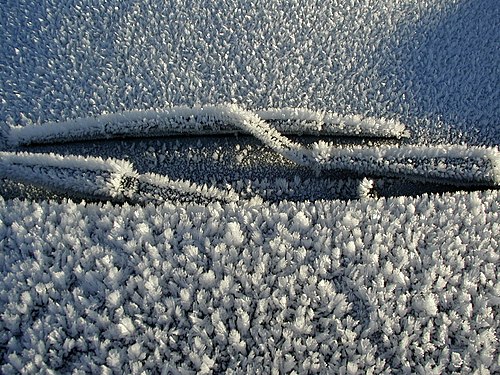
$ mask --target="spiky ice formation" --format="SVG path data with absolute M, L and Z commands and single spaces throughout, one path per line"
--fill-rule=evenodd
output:
M 2 264 L 0 282 L 0 339 L 5 353 L 0 373 L 70 373 L 88 369 L 88 373 L 161 373 L 168 365 L 172 373 L 202 373 L 201 368 L 209 365 L 213 373 L 224 373 L 233 368 L 235 373 L 271 374 L 282 369 L 303 373 L 335 374 L 347 373 L 346 363 L 361 373 L 409 373 L 420 364 L 433 366 L 419 373 L 473 373 L 481 366 L 497 374 L 500 291 L 498 287 L 498 213 L 500 191 L 345 201 L 291 202 L 270 203 L 256 200 L 230 204 L 211 203 L 205 206 L 181 204 L 140 205 L 7 200 L 0 199 L 0 225 Z

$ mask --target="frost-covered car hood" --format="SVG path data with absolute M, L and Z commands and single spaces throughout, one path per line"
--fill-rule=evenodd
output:
M 112 1 L 101 4 L 90 2 L 14 2 L 2 5 L 0 63 L 1 177 L 11 177 L 19 163 L 52 181 L 59 178 L 71 188 L 75 183 L 39 164 L 61 163 L 79 169 L 166 175 L 184 190 L 206 186 L 213 200 L 166 199 L 161 202 L 94 202 L 95 197 L 68 197 L 4 180 L 0 202 L 0 262 L 2 274 L 0 334 L 1 372 L 206 373 L 390 373 L 494 373 L 499 371 L 499 203 L 498 189 L 469 190 L 432 188 L 432 181 L 418 187 L 411 182 L 395 187 L 387 181 L 378 187 L 384 197 L 361 194 L 367 186 L 361 175 L 320 175 L 246 135 L 182 137 L 86 141 L 62 145 L 13 146 L 11 137 L 50 136 L 44 125 L 56 124 L 56 137 L 87 118 L 114 118 L 125 113 L 162 113 L 176 107 L 236 105 L 265 119 L 273 109 L 299 108 L 312 113 L 335 113 L 355 126 L 367 118 L 386 124 L 403 124 L 411 138 L 383 141 L 393 147 L 453 147 L 471 158 L 500 143 L 499 4 L 495 1 L 403 1 L 249 2 L 146 2 Z M 76 181 L 103 182 L 102 175 L 83 173 Z M 212 188 L 236 191 L 238 199 L 224 199 Z M 379 140 L 356 140 L 365 149 L 381 146 Z M 292 142 L 312 143 L 318 140 L 295 135 Z M 29 161 L 17 159 L 19 150 L 30 152 Z M 151 174 L 149 184 L 170 184 Z M 125 160 L 100 168 L 106 158 Z M 327 138 L 336 145 L 352 141 Z M 186 179 L 197 185 L 184 185 L 176 179 Z M 50 160 L 49 151 L 61 155 Z

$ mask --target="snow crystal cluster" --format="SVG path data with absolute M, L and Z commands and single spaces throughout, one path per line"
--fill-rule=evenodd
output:
M 404 124 L 394 120 L 387 120 L 383 118 L 364 117 L 359 115 L 347 116 L 341 116 L 337 114 L 321 111 L 313 111 L 301 108 L 284 108 L 282 109 L 270 109 L 258 111 L 258 115 L 264 120 L 271 122 L 280 132 L 287 134 L 297 133 L 302 134 L 347 136 L 362 136 L 388 138 L 391 137 L 400 138 L 407 137 L 409 134 Z
M 138 206 L 63 202 L 0 201 L 1 290 L 0 335 L 3 373 L 71 372 L 116 373 L 229 373 L 433 373 L 495 373 L 500 370 L 498 342 L 500 291 L 499 225 L 500 199 L 498 191 L 409 198 L 369 199 L 348 202 L 328 201 L 271 204 L 260 201 L 227 204 Z

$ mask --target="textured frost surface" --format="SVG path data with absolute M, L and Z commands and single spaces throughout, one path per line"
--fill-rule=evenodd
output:
M 206 185 L 200 186 L 191 182 L 183 180 L 172 180 L 165 176 L 150 173 L 141 175 L 137 179 L 137 190 L 132 198 L 133 201 L 144 202 L 161 202 L 166 200 L 170 200 L 182 202 L 190 202 L 207 203 L 216 201 L 229 202 L 234 202 L 239 200 L 239 196 L 235 192 L 229 191 L 223 191 L 215 187 Z
M 171 3 L 163 0 L 155 0 L 145 3 L 117 0 L 95 3 L 81 1 L 62 7 L 59 1 L 48 1 L 35 8 L 29 0 L 21 0 L 3 5 L 4 16 L 0 25 L 3 42 L 0 51 L 0 96 L 3 109 L 0 114 L 0 122 L 11 121 L 15 124 L 43 123 L 132 110 L 145 110 L 203 103 L 227 103 L 235 100 L 251 111 L 272 108 L 308 108 L 315 111 L 328 110 L 344 116 L 355 114 L 377 118 L 398 119 L 417 131 L 415 137 L 422 142 L 445 138 L 454 142 L 472 137 L 498 145 L 500 112 L 499 97 L 498 1 L 404 0 L 400 1 L 338 0 L 295 2 L 253 0 L 244 3 L 226 2 L 209 7 L 201 1 Z
M 276 126 L 278 130 L 286 134 L 293 133 L 311 134 L 332 135 L 355 136 L 388 137 L 393 137 L 400 138 L 409 136 L 405 125 L 395 120 L 387 120 L 383 118 L 378 118 L 358 116 L 343 116 L 329 112 L 313 111 L 301 108 L 284 108 L 282 109 L 270 109 L 258 111 L 258 115 L 264 120 L 278 120 L 281 125 Z
M 256 200 L 236 204 L 119 206 L 105 205 L 0 200 L 1 276 L 0 283 L 0 340 L 3 350 L 2 372 L 10 373 L 19 368 L 31 373 L 51 369 L 61 373 L 77 370 L 89 372 L 159 372 L 167 366 L 174 370 L 204 372 L 270 373 L 276 371 L 339 373 L 355 367 L 360 372 L 472 372 L 480 369 L 498 372 L 498 307 L 500 303 L 499 234 L 500 195 L 497 191 L 411 198 L 369 199 L 348 202 L 328 201 L 271 204 Z
M 178 194 L 179 203 L 123 205 L 0 199 L 0 373 L 499 373 L 499 191 L 369 199 L 377 187 L 371 180 L 336 180 L 337 170 L 328 171 L 334 180 L 311 175 L 309 170 L 254 142 L 219 142 L 221 149 L 212 149 L 208 157 L 194 143 L 189 148 L 164 148 L 165 143 L 148 143 L 145 149 L 112 143 L 113 150 L 88 142 L 77 146 L 65 145 L 65 153 L 109 158 L 135 156 L 134 164 L 143 176 L 148 171 L 169 177 L 150 177 L 146 185 L 166 190 L 165 184 L 198 189 L 213 179 L 229 177 L 238 193 L 257 190 L 276 200 L 292 196 L 300 202 L 272 204 L 257 197 L 223 205 L 222 201 L 208 203 L 198 195 L 198 202 L 183 204 L 184 195 Z M 142 120 L 144 113 L 162 112 L 184 105 L 236 103 L 283 133 L 297 126 L 304 133 L 406 125 L 411 145 L 466 144 L 500 146 L 499 0 L 372 0 L 279 1 L 250 0 L 244 2 L 169 1 L 2 1 L 0 13 L 0 148 L 6 148 L 8 129 L 99 118 L 102 114 L 128 114 L 139 118 L 129 123 L 132 129 L 163 123 L 154 119 Z M 327 192 L 348 189 L 366 199 L 335 201 Z M 469 165 L 498 171 L 498 163 L 472 155 Z M 128 123 L 126 116 L 110 115 L 111 123 Z M 91 136 L 104 134 L 97 124 L 90 121 Z M 228 166 L 233 159 L 240 167 L 238 177 Z M 353 162 L 350 171 L 367 167 Z M 94 172 L 80 177 L 94 181 Z M 192 182 L 181 181 L 191 171 Z M 24 177 L 31 167 L 23 163 Z

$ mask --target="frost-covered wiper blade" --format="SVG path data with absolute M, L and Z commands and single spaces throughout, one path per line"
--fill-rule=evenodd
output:
M 352 115 L 348 116 L 324 111 L 314 111 L 302 108 L 275 108 L 257 111 L 257 115 L 263 120 L 270 123 L 273 127 L 281 133 L 289 135 L 296 134 L 323 136 L 373 137 L 376 138 L 404 138 L 410 136 L 405 125 L 395 120 L 390 120 L 382 118 L 366 117 L 359 115 Z
M 40 187 L 58 193 L 90 199 L 137 203 L 158 202 L 173 200 L 180 202 L 192 202 L 205 203 L 213 201 L 232 202 L 239 200 L 238 195 L 230 190 L 225 191 L 214 187 L 202 186 L 183 180 L 173 180 L 167 177 L 148 173 L 140 174 L 135 171 L 132 163 L 120 159 L 77 156 L 73 155 L 63 156 L 55 154 L 45 154 L 21 152 L 0 152 L 0 178 Z
M 239 132 L 252 134 L 252 124 L 265 122 L 269 129 L 285 134 L 298 134 L 376 137 L 399 138 L 407 136 L 405 126 L 399 122 L 382 119 L 364 118 L 360 116 L 340 116 L 332 113 L 290 108 L 255 111 L 245 110 L 235 104 L 230 105 L 182 106 L 175 107 L 163 110 L 127 111 L 99 116 L 58 122 L 51 122 L 40 125 L 12 126 L 10 130 L 10 143 L 14 146 L 34 144 L 60 143 L 87 140 L 134 137 L 147 137 L 177 135 L 194 135 L 223 134 Z
M 251 134 L 275 152 L 307 169 L 326 175 L 331 171 L 340 171 L 356 177 L 383 178 L 397 178 L 463 187 L 467 186 L 500 187 L 500 153 L 497 148 L 469 147 L 456 145 L 428 146 L 405 145 L 401 146 L 380 145 L 371 147 L 359 146 L 341 146 L 321 141 L 308 146 L 296 142 L 285 136 L 279 129 L 288 125 L 302 130 L 307 129 L 311 134 L 335 123 L 338 131 L 357 135 L 364 134 L 388 137 L 407 135 L 404 127 L 397 123 L 388 123 L 359 119 L 340 127 L 341 119 L 332 119 L 334 115 L 298 109 L 267 110 L 256 113 L 242 109 L 235 105 L 218 105 L 201 107 L 178 107 L 162 112 L 146 111 L 129 112 L 95 118 L 20 128 L 11 127 L 10 138 L 14 146 L 36 143 L 53 143 L 127 136 L 139 137 L 165 134 L 171 131 L 189 134 L 203 134 L 210 131 L 240 131 Z M 132 164 L 123 160 L 46 154 L 12 153 L 0 153 L 0 177 L 96 199 L 137 202 L 155 202 L 167 200 L 190 201 L 204 203 L 212 201 L 233 202 L 240 198 L 235 192 L 191 183 L 153 174 L 138 174 Z M 360 186 L 360 196 L 367 195 L 372 183 Z
M 368 148 L 356 147 L 343 148 L 324 142 L 318 142 L 312 146 L 312 156 L 319 169 L 324 170 L 350 171 L 359 175 L 374 177 L 399 177 L 431 182 L 461 186 L 500 186 L 500 153 L 497 148 L 477 147 L 470 147 L 458 145 L 423 146 L 381 146 Z
M 185 180 L 173 180 L 166 176 L 150 173 L 137 175 L 131 179 L 134 188 L 129 196 L 129 200 L 134 203 L 161 202 L 168 200 L 173 200 L 177 202 L 191 202 L 204 204 L 216 201 L 226 203 L 239 201 L 239 195 L 231 189 L 224 190 L 213 186 L 201 185 Z
M 20 152 L 0 152 L 0 178 L 6 178 L 14 181 L 46 188 L 52 191 L 99 199 L 122 200 L 126 192 L 123 188 L 122 182 L 126 176 L 137 177 L 132 164 L 124 160 L 77 156 L 72 155 L 64 156 L 51 153 L 47 154 Z

